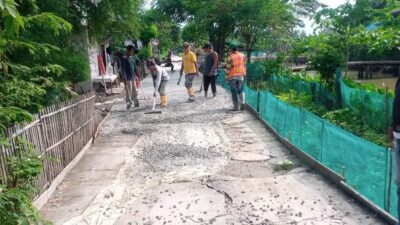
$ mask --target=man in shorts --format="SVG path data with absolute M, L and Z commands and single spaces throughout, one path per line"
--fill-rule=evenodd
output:
M 184 54 L 182 60 L 182 65 L 180 73 L 181 77 L 184 71 L 185 75 L 185 86 L 187 90 L 189 97 L 188 101 L 190 102 L 194 102 L 195 100 L 195 94 L 193 88 L 193 81 L 196 75 L 197 77 L 198 75 L 198 68 L 196 55 L 191 51 L 190 52 L 190 47 L 189 43 L 185 42 L 183 46 L 184 50 Z

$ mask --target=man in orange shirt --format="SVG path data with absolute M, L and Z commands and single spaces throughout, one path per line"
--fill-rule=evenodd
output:
M 232 44 L 230 48 L 231 48 L 231 53 L 227 65 L 227 71 L 226 79 L 230 86 L 232 96 L 233 106 L 232 111 L 244 110 L 244 95 L 243 91 L 244 83 L 244 79 L 246 75 L 246 58 L 244 54 L 238 52 L 236 45 Z M 239 100 L 238 98 L 239 95 Z
M 184 71 L 185 75 L 185 86 L 187 90 L 189 97 L 188 101 L 192 102 L 195 101 L 195 96 L 194 91 L 192 86 L 194 78 L 198 75 L 198 70 L 197 59 L 195 55 L 191 50 L 190 52 L 190 46 L 188 42 L 185 42 L 183 46 L 184 50 L 184 54 L 182 60 L 182 65 L 180 73 L 181 77 Z

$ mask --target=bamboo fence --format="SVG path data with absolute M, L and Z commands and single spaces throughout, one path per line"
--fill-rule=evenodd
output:
M 43 166 L 43 172 L 40 177 L 35 181 L 38 188 L 38 194 L 40 194 L 48 188 L 52 182 L 86 145 L 92 138 L 101 119 L 96 116 L 95 107 L 95 94 L 91 92 L 72 100 L 48 107 L 43 110 L 38 114 L 33 116 L 32 122 L 15 125 L 6 130 L 5 134 L 9 142 L 9 146 L 1 146 L 0 157 L 0 182 L 4 183 L 9 179 L 10 173 L 7 167 L 7 158 L 11 156 L 17 156 L 17 149 L 16 138 L 22 138 L 32 143 L 37 153 L 44 157 Z

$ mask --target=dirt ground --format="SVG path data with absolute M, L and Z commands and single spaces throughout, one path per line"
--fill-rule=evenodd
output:
M 45 216 L 56 224 L 75 225 L 93 224 L 112 225 L 161 225 L 168 224 L 175 225 L 208 224 L 225 225 L 253 224 L 264 225 L 297 224 L 301 225 L 312 224 L 349 224 L 356 225 L 363 224 L 378 225 L 383 223 L 320 176 L 301 163 L 285 149 L 279 141 L 253 116 L 249 112 L 232 113 L 227 110 L 231 107 L 230 96 L 219 87 L 218 98 L 204 98 L 202 94 L 198 95 L 195 103 L 188 103 L 185 87 L 176 85 L 177 74 L 173 73 L 168 85 L 169 107 L 160 114 L 143 114 L 150 110 L 152 88 L 150 79 L 144 81 L 141 93 L 141 107 L 127 110 L 123 99 L 116 100 L 111 110 L 111 115 L 102 128 L 98 142 L 89 153 L 85 163 L 81 163 L 70 173 L 49 202 L 42 210 Z M 275 166 L 286 160 L 291 165 L 287 168 L 278 171 Z M 194 89 L 199 89 L 201 83 L 197 82 Z M 94 154 L 101 151 L 101 156 Z

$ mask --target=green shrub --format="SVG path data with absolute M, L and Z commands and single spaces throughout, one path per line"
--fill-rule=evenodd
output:
M 273 168 L 275 172 L 284 171 L 289 171 L 293 169 L 294 167 L 294 163 L 291 161 L 286 159 L 286 160 L 281 161 L 273 165 Z
M 79 82 L 86 81 L 90 79 L 90 68 L 88 58 L 85 53 L 75 51 L 70 49 L 65 49 L 61 51 L 53 54 L 52 55 L 52 63 L 57 64 L 65 68 L 65 70 L 60 77 L 60 81 L 66 81 L 70 82 L 74 84 Z
M 354 112 L 347 108 L 337 110 L 328 112 L 327 112 L 321 117 L 327 120 L 332 123 L 356 135 L 372 142 L 378 145 L 383 146 L 387 145 L 387 137 L 385 133 L 380 130 L 374 129 L 367 124 L 364 123 L 360 115 Z
M 287 70 L 284 65 L 285 59 L 284 55 L 281 53 L 279 53 L 276 58 L 275 60 L 266 60 L 264 63 L 264 71 L 267 76 L 268 77 L 274 75 L 284 75 L 289 74 L 292 72 L 288 70 Z
M 42 172 L 43 168 L 43 162 L 44 158 L 37 154 L 32 144 L 22 139 L 17 139 L 16 142 L 17 146 L 16 150 L 17 152 L 16 156 L 9 157 L 7 160 L 7 164 L 11 173 L 10 179 L 6 183 L 0 184 L 0 224 L 5 225 L 19 225 L 42 224 L 51 224 L 43 220 L 38 210 L 32 205 L 32 199 L 36 193 L 35 180 Z

